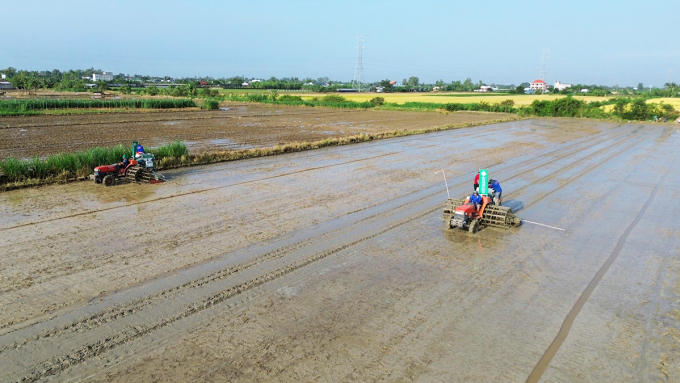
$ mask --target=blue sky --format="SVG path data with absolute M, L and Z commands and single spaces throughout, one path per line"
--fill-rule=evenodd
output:
M 680 13 L 680 1 L 587 1 L 575 0 L 553 1 L 328 1 L 160 1 L 20 1 L 0 0 L 0 69 L 10 66 L 30 70 L 85 68 L 93 67 L 117 73 L 184 76 L 308 77 L 351 81 L 355 70 L 357 35 L 365 35 L 363 58 L 364 73 L 367 81 L 386 79 L 400 80 L 415 75 L 425 82 L 463 80 L 468 77 L 488 83 L 517 84 L 539 78 L 543 48 L 550 48 L 545 80 L 588 84 L 661 86 L 669 79 L 680 83 L 680 31 L 675 22 Z

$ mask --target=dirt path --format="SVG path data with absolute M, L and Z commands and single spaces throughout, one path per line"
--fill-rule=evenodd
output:
M 677 164 L 662 158 L 680 143 L 680 134 L 665 127 L 626 124 L 622 126 L 579 120 L 531 120 L 386 140 L 380 142 L 180 170 L 167 174 L 172 181 L 161 185 L 125 185 L 108 189 L 91 184 L 53 186 L 0 194 L 0 366 L 0 381 L 18 380 L 181 381 L 340 380 L 525 381 L 534 370 L 545 381 L 631 381 L 676 380 L 680 374 L 677 295 L 680 290 L 680 225 L 666 210 L 677 208 L 680 173 Z M 470 190 L 472 175 L 481 166 L 502 182 L 505 200 L 522 218 L 564 228 L 564 232 L 528 225 L 505 231 L 483 230 L 474 236 L 462 231 L 442 231 L 441 207 L 447 195 L 438 169 L 445 169 L 452 195 L 459 196 Z M 549 348 L 576 307 L 575 319 L 552 356 Z M 585 302 L 578 301 L 590 283 L 594 287 Z M 541 371 L 539 360 L 548 354 L 550 360 Z M 612 258 L 611 265 L 598 279 L 598 272 Z
M 165 111 L 154 113 L 137 113 L 57 116 L 25 116 L 0 118 L 0 159 L 10 156 L 20 157 L 45 156 L 67 151 L 83 150 L 96 146 L 128 145 L 133 141 L 140 141 L 150 148 L 179 140 L 186 142 L 192 152 L 207 150 L 225 150 L 272 146 L 292 142 L 321 140 L 327 138 L 388 131 L 422 129 L 462 123 L 513 119 L 514 115 L 498 113 L 460 112 L 447 114 L 427 112 L 400 112 L 280 106 L 261 104 L 233 104 L 225 111 Z

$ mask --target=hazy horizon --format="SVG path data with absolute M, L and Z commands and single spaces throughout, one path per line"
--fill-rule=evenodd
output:
M 274 2 L 270 1 L 204 1 L 199 4 L 177 1 L 95 3 L 80 1 L 34 1 L 2 4 L 0 8 L 4 31 L 11 37 L 1 43 L 0 68 L 12 67 L 30 70 L 59 70 L 95 68 L 117 73 L 180 77 L 209 76 L 216 78 L 240 75 L 259 78 L 280 77 L 317 78 L 326 76 L 335 80 L 349 81 L 353 78 L 356 62 L 357 35 L 364 35 L 363 68 L 367 83 L 387 79 L 399 81 L 414 75 L 427 83 L 470 79 L 487 83 L 516 84 L 539 79 L 543 49 L 550 48 L 545 80 L 550 84 L 557 80 L 568 83 L 632 86 L 642 83 L 659 87 L 668 81 L 680 82 L 680 48 L 676 46 L 680 32 L 669 27 L 661 34 L 659 24 L 680 11 L 680 2 L 650 1 L 644 3 L 600 1 L 595 4 L 580 0 L 557 4 L 535 1 L 513 4 L 497 1 L 443 1 L 403 2 L 348 1 L 330 4 L 301 1 Z

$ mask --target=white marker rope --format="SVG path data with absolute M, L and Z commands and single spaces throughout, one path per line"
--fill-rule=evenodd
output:
M 522 219 L 521 222 L 524 223 L 524 222 L 533 224 L 541 226 L 546 227 L 557 230 L 564 231 L 566 230 L 564 229 L 558 228 L 556 227 L 543 224 L 526 220 Z

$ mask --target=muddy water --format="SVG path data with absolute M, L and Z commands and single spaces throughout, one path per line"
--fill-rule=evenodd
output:
M 535 120 L 388 140 L 374 143 L 180 170 L 167 174 L 171 181 L 161 185 L 125 185 L 108 189 L 92 184 L 58 186 L 0 194 L 0 247 L 0 380 L 76 379 L 125 381 L 382 380 L 476 381 L 625 381 L 676 380 L 680 374 L 677 296 L 680 291 L 680 225 L 667 211 L 674 209 L 680 188 L 680 172 L 668 154 L 676 152 L 680 134 L 663 126 L 615 125 L 577 120 Z M 480 167 L 488 168 L 502 182 L 506 204 L 514 207 L 522 218 L 566 229 L 562 232 L 526 224 L 516 230 L 481 230 L 478 234 L 442 230 L 441 207 L 447 195 L 438 169 L 445 169 L 453 196 L 469 192 L 473 173 Z

